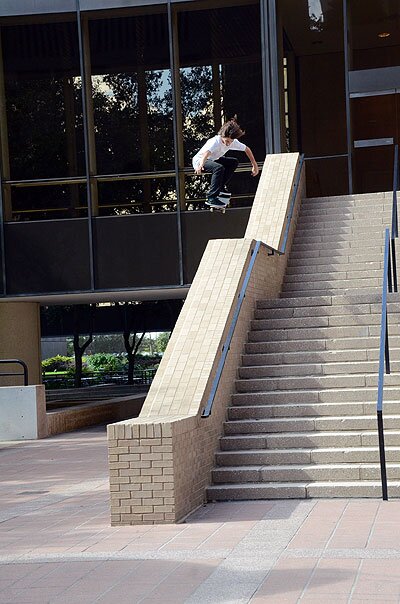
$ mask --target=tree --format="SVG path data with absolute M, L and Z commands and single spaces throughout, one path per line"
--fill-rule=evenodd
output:
M 94 319 L 96 304 L 92 304 L 89 306 L 88 327 L 88 338 L 82 342 L 81 329 L 81 324 L 83 316 L 83 311 L 87 309 L 87 306 L 79 305 L 73 306 L 73 343 L 75 359 L 75 364 L 74 387 L 81 387 L 82 381 L 83 356 L 85 351 L 91 343 L 93 339 Z
M 170 338 L 171 333 L 169 332 L 163 332 L 158 335 L 155 342 L 155 348 L 156 352 L 160 353 L 164 353 Z
M 123 338 L 127 355 L 128 365 L 128 384 L 134 384 L 134 371 L 137 353 L 144 337 L 146 332 L 138 332 L 137 327 L 138 323 L 135 311 L 140 302 L 126 302 L 122 304 Z

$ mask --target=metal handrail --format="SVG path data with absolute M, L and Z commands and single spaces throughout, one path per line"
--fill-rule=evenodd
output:
M 387 295 L 389 287 L 390 259 L 390 249 L 389 229 L 385 228 L 384 265 L 382 291 L 381 325 L 378 379 L 377 414 L 380 462 L 382 489 L 382 496 L 383 500 L 388 500 L 387 481 L 383 420 L 383 394 L 384 378 L 385 368 L 387 374 L 390 374 L 390 360 L 388 336 L 387 303 Z
M 212 408 L 217 389 L 221 378 L 227 355 L 229 351 L 235 328 L 238 320 L 241 307 L 246 294 L 246 291 L 255 262 L 257 256 L 260 248 L 262 246 L 270 250 L 271 254 L 280 254 L 280 252 L 258 240 L 251 252 L 251 257 L 242 286 L 239 293 L 234 313 L 225 342 L 222 347 L 222 353 L 218 365 L 206 406 L 203 410 L 201 417 L 206 418 L 211 415 Z
M 21 365 L 23 369 L 23 373 L 0 373 L 0 377 L 7 376 L 24 376 L 24 386 L 28 386 L 28 368 L 25 362 L 19 359 L 0 359 L 0 364 L 17 364 Z
M 239 294 L 238 299 L 227 337 L 222 347 L 222 352 L 206 405 L 202 412 L 201 417 L 206 418 L 211 415 L 212 408 L 217 389 L 220 381 L 225 363 L 239 315 L 242 304 L 259 249 L 262 246 L 270 250 L 272 256 L 274 254 L 282 255 L 285 253 L 288 236 L 292 218 L 299 183 L 301 177 L 304 155 L 301 155 L 296 168 L 295 178 L 290 199 L 283 244 L 281 250 L 276 250 L 260 241 L 256 241 L 255 247 L 251 251 L 251 259 Z
M 394 152 L 393 184 L 393 193 L 392 212 L 391 235 L 391 246 L 392 262 L 393 284 L 393 288 L 396 293 L 398 291 L 397 282 L 397 274 L 396 257 L 395 240 L 398 236 L 398 221 L 397 200 L 398 178 L 399 167 L 398 160 L 398 145 L 395 145 Z
M 384 374 L 390 374 L 390 354 L 388 332 L 387 301 L 387 293 L 398 292 L 397 279 L 396 256 L 395 240 L 398 236 L 398 223 L 397 196 L 399 165 L 398 158 L 398 146 L 396 145 L 394 149 L 393 186 L 392 219 L 390 233 L 389 228 L 385 228 L 384 263 L 383 271 L 382 292 L 381 323 L 378 378 L 377 411 L 377 417 L 380 463 L 382 490 L 382 499 L 388 501 L 388 496 L 386 462 L 384 438 L 383 413 L 383 398 Z
M 291 197 L 285 230 L 284 235 L 283 241 L 282 248 L 279 250 L 281 254 L 285 254 L 289 231 L 290 227 L 294 209 L 297 192 L 300 181 L 304 159 L 304 154 L 301 154 L 300 157 L 299 162 L 296 168 L 295 178 L 294 183 L 292 188 Z

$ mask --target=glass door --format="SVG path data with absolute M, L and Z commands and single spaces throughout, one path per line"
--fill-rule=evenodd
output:
M 400 96 L 397 89 L 383 93 L 375 93 L 352 97 L 350 102 L 352 121 L 353 153 L 353 182 L 354 192 L 359 193 L 386 191 L 392 188 L 393 154 L 395 145 L 399 141 L 398 130 L 399 100 Z
M 394 145 L 399 142 L 400 90 L 400 4 L 398 0 L 379 1 L 375 0 L 348 0 L 349 64 L 348 80 L 349 88 L 350 119 L 353 184 L 354 191 L 363 193 L 385 191 L 392 189 L 392 178 Z

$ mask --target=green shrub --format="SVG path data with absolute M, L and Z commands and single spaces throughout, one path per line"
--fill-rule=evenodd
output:
M 107 353 L 95 353 L 97 354 L 88 355 L 85 360 L 90 371 L 124 371 L 126 364 L 126 360 L 123 355 L 119 354 Z
M 71 369 L 74 365 L 74 361 L 73 357 L 61 356 L 63 355 L 57 355 L 57 356 L 46 359 L 42 361 L 42 369 L 49 372 L 52 371 L 67 371 Z

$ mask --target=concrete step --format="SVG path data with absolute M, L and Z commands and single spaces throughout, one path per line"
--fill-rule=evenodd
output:
M 367 247 L 382 246 L 384 242 L 385 236 L 384 229 L 365 233 L 347 233 L 339 234 L 335 233 L 329 234 L 325 233 L 317 234 L 311 229 L 306 232 L 296 231 L 293 240 L 293 246 L 300 244 L 318 244 L 331 245 L 332 247 L 341 246 L 341 244 L 346 243 L 350 244 L 350 247 L 365 247 L 366 243 L 368 243 Z
M 376 215 L 368 216 L 364 209 L 357 209 L 341 211 L 333 210 L 329 212 L 325 210 L 321 210 L 303 209 L 301 207 L 296 224 L 302 228 L 306 228 L 313 224 L 330 227 L 334 226 L 339 227 L 353 226 L 357 225 L 369 227 L 372 226 L 387 226 L 391 225 L 391 209 L 385 209 L 381 211 Z
M 354 294 L 341 294 L 333 295 L 301 297 L 297 300 L 292 298 L 288 298 L 282 297 L 273 299 L 261 300 L 257 300 L 256 309 L 273 308 L 281 308 L 292 307 L 296 308 L 308 306 L 314 307 L 321 306 L 344 306 L 356 304 L 381 304 L 381 293 L 377 292 L 363 292 Z M 388 294 L 388 303 L 400 303 L 400 294 L 396 293 Z
M 251 323 L 251 328 L 253 331 L 268 330 L 293 328 L 304 328 L 302 329 L 325 327 L 344 327 L 348 326 L 353 327 L 371 325 L 381 325 L 381 313 L 371 314 L 366 313 L 358 315 L 344 315 L 322 316 L 317 314 L 316 316 L 300 317 L 265 319 L 254 319 Z M 388 317 L 389 325 L 393 325 L 398 330 L 400 319 L 398 311 L 397 313 L 388 313 Z
M 377 458 L 376 463 L 354 463 L 350 462 L 344 463 L 275 465 L 277 466 L 250 465 L 223 467 L 217 467 L 212 472 L 212 479 L 214 484 L 263 483 L 279 482 L 284 483 L 307 481 L 315 482 L 320 481 L 380 481 L 380 472 L 379 455 L 377 451 Z M 386 463 L 387 479 L 400 480 L 400 465 L 396 463 Z
M 376 415 L 368 415 L 352 416 L 333 416 L 287 417 L 232 420 L 224 423 L 224 431 L 225 435 L 267 433 L 267 434 L 289 432 L 299 433 L 304 432 L 337 432 L 360 431 L 377 429 L 377 420 Z M 400 415 L 384 415 L 384 423 L 385 429 L 391 429 L 395 430 L 400 424 Z
M 260 319 L 275 320 L 293 318 L 334 317 L 344 317 L 349 316 L 360 317 L 361 315 L 376 316 L 381 316 L 381 303 L 377 304 L 360 304 L 336 305 L 295 307 L 271 308 L 256 308 L 254 312 L 254 320 Z M 400 308 L 400 304 L 389 302 L 387 306 L 389 315 L 396 320 L 399 318 Z
M 363 374 L 345 374 L 333 375 L 272 377 L 260 378 L 237 379 L 235 383 L 237 393 L 263 392 L 274 391 L 314 390 L 345 389 L 347 388 L 352 389 L 356 388 L 377 387 L 378 378 L 378 374 Z M 386 386 L 400 386 L 400 373 L 392 373 L 385 376 L 384 382 Z
M 253 483 L 222 485 L 211 485 L 207 490 L 208 501 L 280 499 L 331 498 L 348 498 L 352 497 L 363 498 L 382 498 L 382 489 L 380 481 L 354 481 L 326 482 L 305 482 L 295 483 L 275 483 L 267 484 Z M 394 481 L 388 481 L 389 497 L 400 497 L 400 482 Z
M 347 250 L 340 250 L 334 253 L 329 253 L 329 250 L 316 250 L 311 249 L 293 253 L 291 250 L 287 266 L 291 269 L 294 267 L 316 268 L 318 270 L 325 270 L 323 265 L 327 265 L 333 270 L 341 270 L 340 265 L 343 264 L 359 266 L 365 266 L 365 262 L 383 265 L 383 249 L 378 252 L 374 249 L 357 255 L 352 252 L 350 256 Z
M 348 290 L 353 289 L 381 287 L 383 274 L 379 270 L 375 276 L 357 277 L 349 279 L 343 279 L 335 278 L 327 280 L 319 279 L 321 280 L 314 281 L 310 279 L 290 282 L 284 279 L 282 287 L 283 296 L 286 292 L 291 293 L 310 290 L 321 290 L 324 296 L 323 290 L 328 289 L 333 289 L 338 290 L 343 289 Z
M 324 225 L 314 222 L 308 225 L 301 224 L 297 223 L 295 234 L 295 239 L 312 238 L 320 237 L 324 240 L 336 241 L 335 240 L 341 241 L 344 235 L 349 240 L 357 240 L 367 236 L 374 240 L 377 238 L 384 238 L 385 228 L 389 226 L 381 221 L 379 224 L 372 224 L 368 223 L 364 224 L 340 225 L 336 223 L 328 225 Z
M 361 273 L 367 272 L 370 274 L 377 270 L 381 276 L 383 269 L 383 260 L 381 261 L 372 261 L 353 263 L 332 263 L 323 262 L 325 263 L 304 262 L 294 265 L 289 261 L 286 271 L 285 278 L 296 276 L 300 276 L 303 278 L 307 278 L 321 279 L 326 274 L 331 275 L 336 277 L 336 274 L 342 274 L 342 278 L 346 278 L 354 273 L 356 277 Z M 292 281 L 297 279 L 288 279 Z
M 338 255 L 339 252 L 344 250 L 350 255 L 354 254 L 359 255 L 366 253 L 374 253 L 380 256 L 383 254 L 384 249 L 384 240 L 383 236 L 381 238 L 372 240 L 366 238 L 355 241 L 355 240 L 351 238 L 347 240 L 338 240 L 336 236 L 331 241 L 326 239 L 319 241 L 306 241 L 304 238 L 294 239 L 290 252 L 291 256 L 297 252 L 310 251 L 330 251 L 331 255 Z
M 311 201 L 307 199 L 302 200 L 300 211 L 301 215 L 304 215 L 307 211 L 315 215 L 318 213 L 324 213 L 328 214 L 333 212 L 339 215 L 343 214 L 347 212 L 364 214 L 369 213 L 378 216 L 384 212 L 391 213 L 392 209 L 392 199 L 381 198 L 377 200 L 339 200 Z
M 362 294 L 364 291 L 373 293 L 377 293 L 381 292 L 381 285 L 374 286 L 370 286 L 360 287 L 355 288 L 351 287 L 349 282 L 348 287 L 332 287 L 328 289 L 321 288 L 317 289 L 317 285 L 315 285 L 315 289 L 311 289 L 291 291 L 285 291 L 281 294 L 286 297 L 294 297 L 311 296 L 318 297 L 328 295 L 334 296 L 339 294 L 348 295 L 352 293 L 357 294 Z
M 320 389 L 322 388 L 303 390 L 299 389 L 289 390 L 278 390 L 238 392 L 230 396 L 232 405 L 249 405 L 288 404 L 335 403 L 346 402 L 344 403 L 357 402 L 376 402 L 377 398 L 377 390 L 375 386 L 369 386 L 362 388 L 358 387 L 350 388 L 340 388 Z M 386 382 L 386 378 L 391 376 L 385 376 L 385 386 L 384 401 L 395 401 L 400 400 L 400 388 L 397 386 L 392 386 Z
M 377 361 L 379 357 L 379 350 L 377 349 L 369 349 L 328 351 L 306 352 L 268 353 L 242 354 L 242 367 L 253 366 L 282 366 L 282 371 L 285 371 L 285 365 L 331 364 L 342 364 L 348 362 L 357 363 L 365 361 Z M 391 354 L 394 360 L 400 358 L 400 348 L 391 348 Z
M 301 352 L 336 351 L 374 349 L 379 349 L 380 343 L 379 336 L 374 337 L 352 338 L 354 337 L 343 338 L 328 339 L 294 340 L 268 341 L 250 342 L 245 344 L 244 352 L 250 354 Z M 400 348 L 400 337 L 390 336 L 390 346 L 396 348 Z
M 301 272 L 299 268 L 296 272 L 288 273 L 285 275 L 284 282 L 288 288 L 292 284 L 303 283 L 319 285 L 320 282 L 334 282 L 335 284 L 339 281 L 355 283 L 359 282 L 359 280 L 372 279 L 378 279 L 381 283 L 383 275 L 383 268 L 372 269 L 364 265 L 364 269 L 343 271 L 320 271 L 314 267 L 314 272 Z
M 257 420 L 271 418 L 328 417 L 359 416 L 363 415 L 376 416 L 376 401 L 365 402 L 361 401 L 357 402 L 315 403 L 268 405 L 241 405 L 228 407 L 227 414 L 229 421 L 252 419 Z M 385 401 L 384 406 L 385 414 L 392 415 L 398 414 L 400 419 L 400 401 Z
M 219 467 L 228 467 L 244 465 L 259 465 L 266 466 L 298 464 L 327 463 L 376 463 L 379 459 L 379 451 L 377 447 L 352 447 L 338 448 L 330 447 L 332 448 L 300 449 L 290 449 L 264 450 L 260 449 L 236 450 L 219 451 L 216 455 L 216 462 Z M 400 458 L 400 447 L 387 446 L 385 450 L 387 462 L 397 463 Z
M 346 375 L 363 374 L 377 375 L 378 371 L 379 362 L 377 358 L 375 361 L 355 361 L 328 363 L 317 363 L 273 365 L 257 365 L 240 367 L 238 371 L 238 377 L 241 379 L 252 379 L 281 377 L 318 376 Z M 392 373 L 400 373 L 400 361 L 391 360 L 390 367 Z
M 355 248 L 350 248 L 347 244 L 343 247 L 334 250 L 331 246 L 319 246 L 319 250 L 308 243 L 305 247 L 296 249 L 292 247 L 289 256 L 289 265 L 307 263 L 311 264 L 326 263 L 332 262 L 333 263 L 343 262 L 350 263 L 361 263 L 367 261 L 382 261 L 384 251 L 383 246 L 372 246 L 357 249 Z
M 288 320 L 288 325 L 284 331 L 281 329 L 262 329 L 250 331 L 248 335 L 249 342 L 263 342 L 304 340 L 309 341 L 315 339 L 341 339 L 380 336 L 380 325 L 359 325 L 349 326 L 307 327 L 303 328 L 299 327 L 290 327 L 290 323 Z
M 378 438 L 377 429 L 361 431 L 354 430 L 344 431 L 312 431 L 272 433 L 255 433 L 228 435 L 224 436 L 220 439 L 220 447 L 222 451 L 235 450 L 259 449 L 278 450 L 295 449 L 335 448 L 339 449 L 353 447 L 378 447 Z M 385 430 L 385 446 L 389 446 L 400 447 L 400 430 Z
M 366 209 L 370 210 L 374 209 L 376 214 L 382 209 L 392 210 L 392 195 L 383 193 L 380 193 L 373 197 L 369 194 L 362 196 L 357 195 L 353 196 L 346 196 L 323 198 L 303 198 L 301 204 L 301 210 L 303 211 L 307 209 L 313 210 L 320 209 L 324 210 L 334 208 L 341 210 L 358 208 L 362 210 Z

